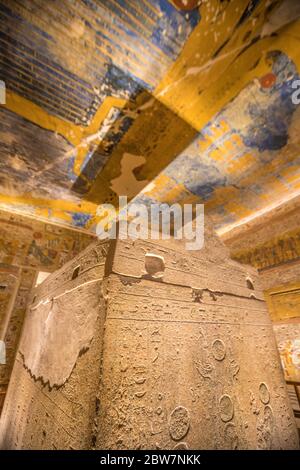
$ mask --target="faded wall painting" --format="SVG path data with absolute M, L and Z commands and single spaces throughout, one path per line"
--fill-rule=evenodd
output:
M 37 275 L 40 271 L 47 272 L 52 272 L 82 251 L 94 238 L 89 234 L 50 224 L 0 210 L 0 340 L 5 341 L 6 349 L 6 359 L 5 364 L 0 364 L 0 397 L 4 398 L 8 384 L 23 323 L 29 294 L 36 281 Z M 0 412 L 1 410 L 1 400 L 0 398 Z
M 278 287 L 273 288 L 265 291 L 265 295 L 266 299 L 269 309 L 271 317 L 274 322 L 278 321 L 296 318 L 300 316 L 300 282 L 289 284 L 284 284 Z
M 49 2 L 36 0 L 32 9 L 29 1 L 0 0 L 0 78 L 5 81 L 7 90 L 6 105 L 0 107 L 0 137 L 2 141 L 0 171 L 0 208 L 21 209 L 24 213 L 92 231 L 101 219 L 95 212 L 99 204 L 117 202 L 118 195 L 128 188 L 123 181 L 130 181 L 130 198 L 139 195 L 144 200 L 170 202 L 193 200 L 204 201 L 219 230 L 227 230 L 271 204 L 278 204 L 299 190 L 299 110 L 291 101 L 292 82 L 300 77 L 299 25 L 296 2 L 287 8 L 288 24 L 281 21 L 280 2 L 263 0 L 212 0 L 208 2 L 156 0 L 73 1 Z
M 286 381 L 290 382 L 294 382 L 300 384 L 300 322 L 298 318 L 297 322 L 284 323 L 280 323 L 274 324 L 274 329 L 276 337 L 281 360 L 282 365 Z

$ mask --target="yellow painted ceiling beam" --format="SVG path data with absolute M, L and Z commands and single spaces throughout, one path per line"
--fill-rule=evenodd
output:
M 94 146 L 101 142 L 97 135 L 103 121 L 107 116 L 112 107 L 116 107 L 120 109 L 124 108 L 127 102 L 126 100 L 114 97 L 107 97 L 98 110 L 92 120 L 89 126 L 86 127 L 68 122 L 58 117 L 51 115 L 41 107 L 9 90 L 7 90 L 5 107 L 33 123 L 45 129 L 56 133 L 62 136 L 71 144 L 75 147 L 73 155 L 75 155 L 75 161 L 73 170 L 76 175 L 80 174 L 82 163 L 89 150 L 91 139 Z
M 216 22 L 212 23 L 216 10 L 210 6 L 213 2 L 216 8 L 219 1 L 207 2 L 201 6 L 201 20 L 190 36 L 179 57 L 154 92 L 154 96 L 175 112 L 194 128 L 200 131 L 221 109 L 240 93 L 249 82 L 269 71 L 269 64 L 263 58 L 269 50 L 279 49 L 286 53 L 300 69 L 300 50 L 299 45 L 295 39 L 300 39 L 300 24 L 299 20 L 280 30 L 278 37 L 264 37 L 253 43 L 251 41 L 259 36 L 266 20 L 265 13 L 268 1 L 263 1 L 254 11 L 252 15 L 234 33 L 234 26 L 248 2 L 234 0 L 228 4 L 225 17 Z M 223 43 L 222 50 L 214 56 Z

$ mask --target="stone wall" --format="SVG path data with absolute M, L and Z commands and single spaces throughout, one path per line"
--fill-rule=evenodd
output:
M 246 264 L 258 268 L 260 279 L 268 304 L 270 316 L 274 322 L 286 321 L 293 319 L 292 325 L 300 324 L 300 205 L 300 196 L 282 206 L 256 219 L 252 222 L 224 235 L 223 239 L 230 250 L 232 258 Z
M 251 265 L 259 270 L 261 282 L 264 290 L 290 283 L 300 281 L 300 196 L 282 206 L 266 214 L 256 218 L 253 222 L 246 224 L 234 230 L 223 235 L 222 239 L 230 250 L 232 258 L 244 264 Z
M 52 272 L 74 257 L 90 243 L 93 237 L 85 233 L 65 228 L 0 210 L 0 339 L 5 341 L 6 347 L 6 364 L 0 364 L 0 411 L 6 391 L 25 314 L 29 294 L 34 284 L 39 271 Z
M 15 449 L 174 449 L 256 449 L 298 448 L 298 440 L 277 351 L 273 332 L 255 270 L 243 266 L 230 259 L 227 250 L 207 228 L 205 249 L 198 252 L 187 252 L 179 241 L 138 241 L 96 242 L 71 262 L 53 274 L 31 293 L 24 329 L 1 421 L 0 438 L 2 448 Z
M 226 234 L 223 238 L 230 250 L 232 257 L 241 262 L 258 268 L 260 279 L 268 306 L 268 310 L 272 320 L 285 377 L 287 381 L 299 384 L 300 370 L 299 358 L 300 342 L 300 204 L 300 196 L 268 213 L 257 218 L 252 222 Z M 299 410 L 299 404 L 295 405 L 295 410 Z M 297 419 L 299 429 L 300 423 Z M 300 388 L 298 387 L 298 397 Z

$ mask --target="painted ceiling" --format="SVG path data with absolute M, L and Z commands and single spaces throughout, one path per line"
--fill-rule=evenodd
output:
M 117 201 L 119 194 L 147 202 L 204 202 L 218 229 L 224 232 L 300 194 L 300 107 L 292 103 L 293 82 L 300 78 L 300 1 L 246 0 L 51 0 L 0 0 L 0 78 L 6 84 L 6 103 L 0 107 L 0 207 L 93 231 L 99 219 L 95 213 L 99 204 Z

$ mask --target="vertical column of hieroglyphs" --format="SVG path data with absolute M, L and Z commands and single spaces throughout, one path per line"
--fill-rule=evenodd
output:
M 293 417 L 288 401 L 272 330 L 255 270 L 245 268 L 229 259 L 225 248 L 210 234 L 205 249 L 200 252 L 188 252 L 180 242 L 170 241 L 162 242 L 118 241 L 110 276 L 106 282 L 107 312 L 103 357 L 101 387 L 98 395 L 100 404 L 95 435 L 96 448 L 133 448 L 172 449 L 187 448 L 198 449 L 295 448 L 298 441 Z

